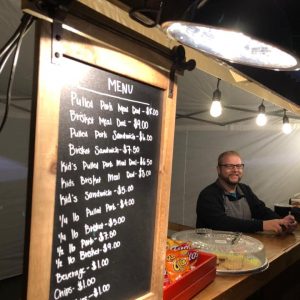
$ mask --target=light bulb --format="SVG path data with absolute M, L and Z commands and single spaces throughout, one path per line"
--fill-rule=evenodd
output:
M 282 127 L 282 132 L 286 134 L 290 134 L 292 130 L 291 124 L 289 123 L 284 123 Z
M 265 113 L 259 113 L 256 118 L 256 123 L 258 126 L 262 126 L 266 125 L 267 121 L 267 117 L 266 117 Z
M 222 106 L 220 101 L 218 100 L 213 100 L 211 106 L 210 111 L 210 115 L 213 117 L 219 117 L 221 115 L 222 111 Z
M 286 134 L 290 134 L 292 130 L 292 128 L 289 122 L 289 119 L 287 115 L 286 114 L 286 109 L 284 109 L 283 124 L 282 128 L 282 132 Z

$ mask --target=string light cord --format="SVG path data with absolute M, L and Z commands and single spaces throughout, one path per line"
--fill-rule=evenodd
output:
M 12 50 L 14 46 L 17 39 L 19 38 L 20 34 L 20 30 L 21 30 L 23 26 L 23 22 L 21 19 L 21 22 L 19 26 L 16 30 L 14 34 L 12 36 L 2 48 L 1 47 L 0 54 L 0 60 L 7 52 L 11 52 L 11 48 Z M 23 19 L 28 15 L 23 15 L 22 19 Z
M 24 23 L 29 25 L 26 28 L 25 34 L 28 32 L 34 20 L 35 19 L 26 14 L 24 14 L 22 18 L 21 23 L 13 35 L 2 48 L 0 51 L 0 60 L 2 60 L 0 63 L 1 67 L 0 72 L 1 74 L 3 66 L 6 64 L 7 59 L 12 53 L 16 46 L 17 40 L 19 39 L 20 35 L 20 33 L 24 25 Z M 30 18 L 30 22 L 29 20 Z
M 1 48 L 0 58 L 2 58 L 0 65 L 0 75 L 3 69 L 7 62 L 11 54 L 14 52 L 14 56 L 9 78 L 6 95 L 5 107 L 3 116 L 0 127 L 0 132 L 1 132 L 7 120 L 11 99 L 11 95 L 14 78 L 20 50 L 22 42 L 24 37 L 31 27 L 35 19 L 32 15 L 24 14 L 21 20 L 21 24 L 13 35 L 2 49 Z

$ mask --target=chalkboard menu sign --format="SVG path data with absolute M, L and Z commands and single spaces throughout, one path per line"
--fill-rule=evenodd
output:
M 74 300 L 93 299 L 126 299 L 141 296 L 150 289 L 157 191 L 163 90 L 69 58 L 64 58 L 60 67 L 73 77 L 69 84 L 63 84 L 60 99 L 58 151 L 51 271 L 50 299 L 70 299 Z

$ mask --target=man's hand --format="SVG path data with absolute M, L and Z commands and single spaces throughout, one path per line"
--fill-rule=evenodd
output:
M 293 215 L 288 215 L 284 217 L 283 220 L 286 220 L 288 222 L 286 230 L 288 232 L 293 232 L 297 227 L 297 222 L 294 217 Z
M 263 221 L 263 231 L 272 231 L 276 233 L 280 233 L 284 231 L 292 232 L 296 227 L 297 226 L 297 222 L 294 219 L 292 222 L 292 216 L 287 216 L 282 219 L 275 219 Z M 296 224 L 295 225 L 291 225 L 295 223 L 293 222 L 296 222 Z

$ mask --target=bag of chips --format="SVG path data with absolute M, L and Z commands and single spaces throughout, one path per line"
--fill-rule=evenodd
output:
M 190 270 L 189 255 L 188 250 L 172 250 L 168 249 L 166 253 L 166 271 L 168 275 L 170 282 L 173 282 L 182 276 L 182 275 Z
M 199 256 L 199 251 L 191 248 L 191 243 L 182 241 L 178 241 L 167 239 L 166 259 L 165 272 L 165 276 L 164 285 L 165 285 L 179 279 L 182 275 L 191 270 L 197 261 Z

